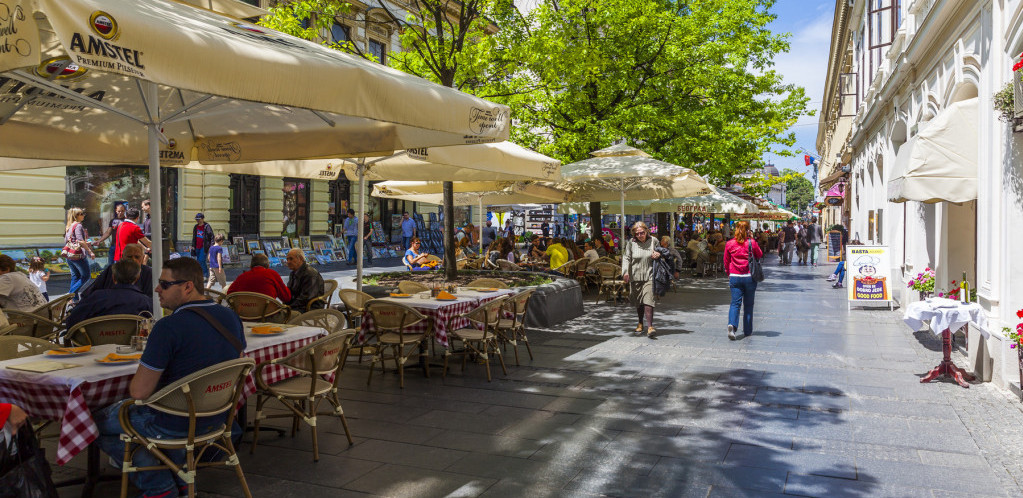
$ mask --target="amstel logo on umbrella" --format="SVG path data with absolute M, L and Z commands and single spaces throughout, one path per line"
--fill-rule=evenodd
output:
M 81 66 L 71 61 L 69 57 L 65 56 L 60 56 L 44 60 L 36 69 L 36 73 L 40 76 L 59 80 L 74 79 L 83 75 L 88 71 L 87 68 Z
M 101 37 L 107 40 L 116 40 L 119 36 L 118 26 L 116 20 L 111 16 L 105 12 L 101 11 L 95 11 L 90 17 L 90 24 L 93 30 Z

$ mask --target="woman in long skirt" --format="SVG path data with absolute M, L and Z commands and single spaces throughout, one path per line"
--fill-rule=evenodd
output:
M 649 229 L 644 222 L 636 222 L 632 228 L 633 238 L 625 242 L 623 251 L 622 268 L 624 282 L 629 286 L 630 301 L 636 306 L 638 322 L 635 332 L 642 333 L 645 320 L 647 327 L 646 333 L 648 337 L 653 335 L 655 331 L 652 321 L 655 302 L 653 283 L 653 260 L 661 257 L 660 253 L 655 250 L 658 246 L 650 236 Z

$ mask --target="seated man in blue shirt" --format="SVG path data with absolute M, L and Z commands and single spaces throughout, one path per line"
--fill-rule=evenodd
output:
M 152 296 L 153 286 L 152 268 L 146 264 L 146 259 L 145 248 L 140 244 L 127 244 L 122 251 L 122 259 L 132 259 L 142 267 L 140 278 L 132 284 L 143 293 Z M 79 292 L 81 298 L 87 298 L 93 293 L 103 289 L 108 289 L 113 287 L 115 283 L 113 276 L 113 264 L 103 270 L 95 279 L 91 279 Z
M 85 297 L 71 310 L 66 319 L 66 326 L 69 330 L 78 323 L 87 319 L 116 314 L 126 314 L 137 315 L 143 311 L 152 312 L 152 298 L 139 290 L 136 286 L 141 274 L 141 267 L 136 261 L 130 258 L 123 258 L 111 266 L 114 283 L 112 287 L 98 290 Z
M 244 329 L 239 316 L 229 308 L 218 305 L 204 296 L 202 267 L 193 258 L 178 258 L 164 263 L 157 290 L 162 307 L 175 310 L 172 314 L 156 322 L 150 335 L 138 369 L 131 382 L 129 391 L 132 399 L 145 399 L 161 388 L 204 368 L 240 357 L 245 347 Z M 132 425 L 146 437 L 184 438 L 188 431 L 188 419 L 157 412 L 144 407 L 138 407 L 131 412 Z M 120 466 L 124 453 L 124 444 L 117 436 L 123 431 L 117 417 L 124 400 L 93 414 L 100 433 L 98 440 L 100 447 Z M 155 470 L 130 474 L 134 484 L 149 498 L 176 498 L 183 492 L 183 483 L 169 470 Z M 196 434 L 206 433 L 225 421 L 226 416 L 197 419 Z M 141 449 L 135 456 L 133 462 L 136 467 L 162 465 L 157 459 Z M 236 340 L 230 340 L 202 315 L 194 310 L 203 310 Z M 168 455 L 184 461 L 184 451 Z

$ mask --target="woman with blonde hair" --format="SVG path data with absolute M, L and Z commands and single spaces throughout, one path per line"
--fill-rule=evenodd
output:
M 749 264 L 751 257 L 762 258 L 763 253 L 757 242 L 753 240 L 748 222 L 740 221 L 736 223 L 734 233 L 735 237 L 727 242 L 723 257 L 724 267 L 729 276 L 729 286 L 731 293 L 731 300 L 727 330 L 729 340 L 736 340 L 735 332 L 738 328 L 740 306 L 743 312 L 742 333 L 747 337 L 753 334 L 753 312 L 754 300 L 757 283 L 752 277 Z
M 91 276 L 88 259 L 95 257 L 88 240 L 88 234 L 82 223 L 86 214 L 84 209 L 77 207 L 72 207 L 67 213 L 65 236 L 65 251 L 63 251 L 72 275 L 69 293 L 74 294 L 90 280 Z
M 642 333 L 645 320 L 647 326 L 646 335 L 651 338 L 655 331 L 652 322 L 655 303 L 654 284 L 654 260 L 661 258 L 663 249 L 650 236 L 649 229 L 645 223 L 640 221 L 634 224 L 632 228 L 633 237 L 624 243 L 622 265 L 623 280 L 629 287 L 630 301 L 636 306 L 638 322 L 635 333 Z

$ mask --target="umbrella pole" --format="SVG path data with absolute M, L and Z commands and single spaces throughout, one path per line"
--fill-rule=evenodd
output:
M 482 202 L 483 196 L 479 194 L 478 198 L 479 208 L 479 213 L 478 218 L 479 222 L 478 226 L 479 234 L 479 246 L 480 248 L 479 255 L 483 257 L 483 238 L 482 238 L 484 218 L 483 209 L 483 204 Z
M 620 196 L 621 218 L 620 228 L 621 234 L 619 252 L 623 251 L 624 246 L 626 238 L 625 237 L 626 230 L 625 227 L 626 222 L 625 203 L 625 193 L 624 178 L 620 182 Z
M 365 198 L 365 174 L 366 166 L 364 160 L 360 160 L 358 167 L 359 179 L 359 201 L 357 223 L 358 221 L 358 238 L 356 242 L 357 260 L 356 285 L 357 290 L 362 291 L 363 284 L 362 280 L 363 272 L 363 259 L 364 245 L 363 240 L 364 236 Z
M 146 102 L 150 119 L 148 129 L 149 189 L 151 208 L 151 225 L 156 229 L 152 231 L 151 250 L 153 279 L 155 283 L 160 277 L 164 257 L 163 250 L 163 235 L 161 185 L 159 153 L 159 144 L 160 124 L 155 122 L 158 111 L 158 99 L 156 83 L 146 82 Z M 153 316 L 157 319 L 161 318 L 163 309 L 159 305 L 160 301 L 155 286 L 150 290 L 153 300 Z

